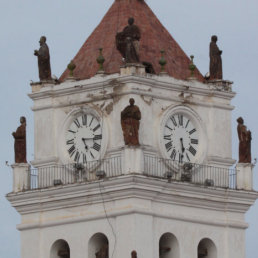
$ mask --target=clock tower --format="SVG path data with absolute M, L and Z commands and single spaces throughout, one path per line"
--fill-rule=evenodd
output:
M 231 102 L 235 95 L 230 81 L 204 78 L 194 64 L 160 22 L 143 0 L 116 0 L 102 20 L 80 49 L 58 81 L 42 80 L 38 83 L 32 83 L 29 97 L 33 100 L 34 124 L 34 160 L 29 163 L 13 164 L 14 182 L 13 192 L 6 197 L 21 215 L 21 222 L 17 227 L 21 234 L 21 258 L 58 258 L 133 257 L 166 258 L 219 258 L 245 258 L 245 230 L 247 226 L 243 216 L 258 197 L 252 186 L 252 164 L 240 163 L 236 166 L 232 156 L 231 113 L 233 109 Z

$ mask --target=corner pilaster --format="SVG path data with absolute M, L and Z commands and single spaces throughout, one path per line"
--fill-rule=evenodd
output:
M 30 186 L 30 165 L 26 163 L 16 163 L 12 165 L 11 166 L 13 170 L 13 192 L 18 192 L 26 190 L 29 190 Z
M 253 165 L 250 163 L 238 163 L 236 167 L 237 169 L 237 189 L 249 190 L 253 190 L 253 170 L 252 172 Z

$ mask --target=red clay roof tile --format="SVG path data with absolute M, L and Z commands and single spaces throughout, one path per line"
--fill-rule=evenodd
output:
M 141 31 L 140 50 L 140 60 L 151 63 L 153 66 L 156 73 L 159 73 L 161 69 L 159 62 L 161 55 L 160 50 L 164 49 L 166 53 L 165 57 L 167 61 L 166 70 L 171 77 L 186 80 L 190 75 L 189 67 L 190 61 L 189 57 L 184 52 L 158 19 L 146 3 L 142 0 L 115 0 L 115 1 L 106 14 L 100 23 L 83 45 L 73 60 L 76 65 L 76 69 L 74 71 L 74 76 L 81 79 L 89 78 L 95 75 L 98 70 L 98 66 L 96 59 L 99 53 L 98 48 L 103 47 L 103 55 L 105 58 L 104 69 L 107 74 L 111 74 L 119 72 L 121 64 L 123 65 L 121 54 L 117 51 L 115 41 L 116 33 L 122 31 L 127 24 L 129 16 L 135 18 L 135 25 L 139 26 Z M 203 77 L 197 68 L 195 71 L 195 75 L 198 80 L 203 81 Z M 68 77 L 68 70 L 65 71 L 60 78 L 61 81 Z

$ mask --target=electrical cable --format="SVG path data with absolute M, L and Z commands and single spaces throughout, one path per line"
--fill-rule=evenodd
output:
M 99 188 L 101 197 L 104 210 L 105 216 L 112 231 L 113 237 L 114 235 L 114 245 L 111 258 L 113 258 L 116 247 L 117 241 L 116 235 L 112 224 L 109 219 L 109 218 L 107 214 L 105 203 L 101 189 L 101 185 L 99 180 Z

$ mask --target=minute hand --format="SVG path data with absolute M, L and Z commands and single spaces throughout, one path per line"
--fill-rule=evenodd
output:
M 94 139 L 94 137 L 90 137 L 92 138 L 82 138 L 82 142 L 83 141 L 90 139 Z
M 181 146 L 182 153 L 184 153 L 185 149 L 183 143 L 183 138 L 180 138 Z

